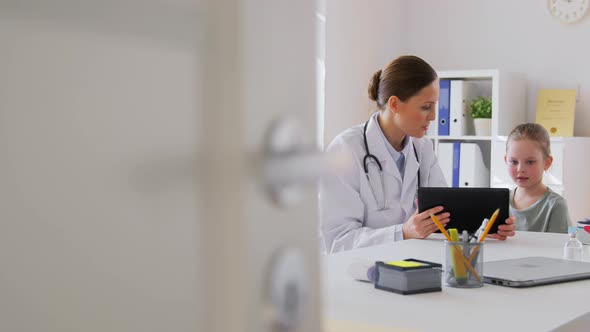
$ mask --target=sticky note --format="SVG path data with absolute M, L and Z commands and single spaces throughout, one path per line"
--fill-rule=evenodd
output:
M 425 264 L 420 263 L 412 261 L 390 261 L 392 262 L 387 262 L 384 264 L 391 265 L 405 268 L 410 267 L 415 267 L 424 266 Z

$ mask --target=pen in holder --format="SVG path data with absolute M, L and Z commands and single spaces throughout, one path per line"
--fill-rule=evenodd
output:
M 447 241 L 445 243 L 445 260 L 443 278 L 443 284 L 450 287 L 469 288 L 483 287 L 483 250 L 484 242 L 474 242 L 476 243 Z M 472 257 L 471 261 L 468 260 Z

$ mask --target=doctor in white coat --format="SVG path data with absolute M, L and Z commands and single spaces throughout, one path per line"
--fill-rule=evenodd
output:
M 429 217 L 431 213 L 437 215 L 442 224 L 446 225 L 452 217 L 449 213 L 440 213 L 444 207 L 439 206 L 417 214 L 416 195 L 418 186 L 443 187 L 447 185 L 433 150 L 433 143 L 424 136 L 431 121 L 435 119 L 436 105 L 439 94 L 439 84 L 436 72 L 428 63 L 415 56 L 402 56 L 389 63 L 384 69 L 376 72 L 370 81 L 368 90 L 370 99 L 374 101 L 379 111 L 372 115 L 366 123 L 348 129 L 336 137 L 328 146 L 326 151 L 338 151 L 351 154 L 352 163 L 343 175 L 323 178 L 320 185 L 320 231 L 325 250 L 329 253 L 414 238 L 426 238 L 438 229 Z M 514 222 L 512 216 L 499 228 L 498 233 L 489 236 L 502 240 L 514 235 Z

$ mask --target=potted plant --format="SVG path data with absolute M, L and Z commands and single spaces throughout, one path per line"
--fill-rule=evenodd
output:
M 472 118 L 473 118 L 475 130 L 475 135 L 480 136 L 490 136 L 491 134 L 492 103 L 491 98 L 487 98 L 482 96 L 479 97 L 471 101 L 470 106 L 470 113 Z

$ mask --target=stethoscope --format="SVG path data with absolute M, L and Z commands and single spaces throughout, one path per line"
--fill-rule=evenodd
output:
M 375 200 L 379 209 L 379 211 L 386 210 L 388 206 L 386 199 L 385 186 L 383 176 L 383 171 L 382 166 L 380 162 L 377 157 L 370 153 L 367 141 L 367 135 L 366 135 L 368 124 L 371 119 L 370 119 L 365 123 L 363 132 L 364 144 L 366 153 L 363 160 L 364 171 L 372 193 Z M 380 205 L 374 190 L 373 184 L 371 181 L 368 170 L 371 163 L 376 164 L 379 170 L 383 196 L 383 203 L 384 204 Z M 420 178 L 420 173 L 419 160 L 416 148 L 414 144 L 412 144 L 414 153 L 418 164 L 417 178 L 418 180 L 417 187 L 419 190 L 421 181 Z

